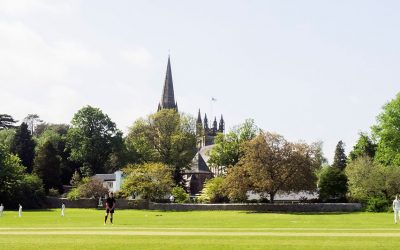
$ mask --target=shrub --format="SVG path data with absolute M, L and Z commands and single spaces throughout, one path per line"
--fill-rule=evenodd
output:
M 79 186 L 81 198 L 97 198 L 102 197 L 106 194 L 108 193 L 108 189 L 103 186 L 103 182 L 100 180 L 96 178 L 84 178 L 83 180 L 83 184 Z
M 79 186 L 80 183 L 81 185 L 81 181 L 82 181 L 79 173 L 76 169 L 75 171 L 71 178 L 70 183 L 71 185 L 75 187 Z
M 388 200 L 385 198 L 381 196 L 377 196 L 379 197 L 372 197 L 368 198 L 367 202 L 366 211 L 371 212 L 385 212 L 388 210 L 389 204 Z
M 229 201 L 226 195 L 224 194 L 223 189 L 223 183 L 224 179 L 221 177 L 216 177 L 206 181 L 206 182 L 202 191 L 202 193 L 199 198 L 199 201 L 205 203 L 210 203 L 227 202 Z
M 24 208 L 39 208 L 42 206 L 45 196 L 45 192 L 42 181 L 37 175 L 33 174 L 25 174 L 19 190 L 19 194 L 16 199 L 17 200 L 18 200 L 20 204 L 22 204 Z
M 57 189 L 51 188 L 50 188 L 48 192 L 48 196 L 54 197 L 58 197 L 59 195 L 59 191 Z
M 70 200 L 78 200 L 80 197 L 79 193 L 79 189 L 77 188 L 73 188 L 67 195 L 67 199 Z
M 177 186 L 172 189 L 171 193 L 174 197 L 175 198 L 175 202 L 180 203 L 185 203 L 189 201 L 189 194 L 187 194 L 185 190 L 181 187 Z
M 98 179 L 85 177 L 86 178 L 83 178 L 79 186 L 75 188 L 74 188 L 68 193 L 67 198 L 70 200 L 76 200 L 82 198 L 94 198 L 103 197 L 108 191 L 108 189 L 104 187 L 102 182 Z

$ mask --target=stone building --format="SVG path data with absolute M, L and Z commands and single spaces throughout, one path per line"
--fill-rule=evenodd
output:
M 204 114 L 204 119 L 202 119 L 200 109 L 199 110 L 196 124 L 197 146 L 197 152 L 190 165 L 188 170 L 185 171 L 184 178 L 187 182 L 187 186 L 188 192 L 192 195 L 198 194 L 203 188 L 205 181 L 219 174 L 219 171 L 214 171 L 220 168 L 210 166 L 208 163 L 209 156 L 208 155 L 214 144 L 214 140 L 217 134 L 225 132 L 225 123 L 222 114 L 218 124 L 216 116 L 214 119 L 213 123 L 209 125 L 207 114 Z M 173 109 L 178 111 L 178 106 L 175 99 L 171 67 L 170 56 L 168 60 L 166 73 L 161 100 L 158 105 L 158 111 L 165 109 Z
M 97 174 L 92 177 L 93 178 L 95 178 L 99 180 L 104 184 L 102 185 L 110 191 L 115 192 L 119 191 L 124 180 L 123 173 L 123 172 L 119 170 L 111 174 Z

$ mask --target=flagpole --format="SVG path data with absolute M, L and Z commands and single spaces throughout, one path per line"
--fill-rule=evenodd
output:
M 211 97 L 211 117 L 210 118 L 211 126 L 213 122 L 215 117 L 214 118 L 213 111 L 213 103 L 217 101 L 217 99 L 213 97 Z

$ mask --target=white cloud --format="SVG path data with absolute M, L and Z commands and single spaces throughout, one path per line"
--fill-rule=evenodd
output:
M 23 17 L 29 13 L 36 12 L 43 12 L 54 15 L 59 15 L 65 13 L 70 13 L 74 9 L 74 5 L 80 2 L 77 0 L 0 0 L 0 13 L 10 17 Z
M 104 61 L 99 53 L 90 50 L 81 44 L 71 41 L 62 41 L 55 44 L 51 44 L 47 42 L 37 33 L 28 27 L 21 23 L 9 22 L 0 22 L 0 69 L 0 85 L 11 86 L 17 84 L 21 87 L 22 86 L 34 84 L 40 86 L 44 86 L 66 80 L 70 68 L 77 65 L 79 66 L 96 67 L 102 64 Z
M 127 49 L 121 51 L 120 54 L 121 58 L 126 61 L 135 65 L 137 65 L 143 67 L 148 67 L 150 64 L 153 58 L 149 51 L 142 47 L 137 47 L 133 48 Z
M 58 41 L 51 43 L 37 32 L 21 22 L 10 22 L 0 21 L 0 99 L 2 103 L 0 113 L 7 113 L 13 115 L 17 119 L 21 119 L 29 113 L 36 113 L 49 122 L 69 122 L 74 112 L 85 104 L 85 98 L 79 94 L 79 89 L 75 88 L 76 83 L 82 81 L 79 70 L 86 69 L 97 69 L 103 66 L 105 61 L 100 53 L 88 48 L 84 44 L 74 41 Z

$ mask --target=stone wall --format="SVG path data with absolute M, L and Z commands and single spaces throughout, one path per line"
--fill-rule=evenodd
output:
M 195 211 L 218 210 L 243 210 L 248 211 L 271 212 L 351 212 L 358 211 L 362 208 L 360 203 L 308 203 L 286 204 L 179 204 L 149 203 L 149 209 L 154 210 L 163 210 L 167 211 L 171 210 L 178 211 Z
M 98 199 L 86 199 L 70 200 L 63 198 L 46 197 L 45 207 L 48 208 L 60 208 L 63 201 L 67 208 L 97 208 L 102 209 L 105 207 L 105 203 L 103 199 L 103 206 L 98 207 Z M 147 209 L 149 204 L 145 201 L 141 200 L 133 200 L 117 199 L 116 208 L 119 209 Z
M 63 201 L 65 205 L 68 208 L 97 208 L 98 200 L 92 199 L 84 199 L 74 200 L 72 201 L 64 198 L 46 197 L 45 203 L 45 207 L 48 208 L 61 208 L 61 205 Z
M 284 203 L 270 204 L 260 203 L 238 204 L 199 204 L 155 203 L 151 202 L 149 203 L 143 200 L 133 200 L 117 199 L 116 209 L 145 209 L 171 211 L 196 211 L 219 210 L 240 210 L 247 211 L 270 212 L 352 212 L 361 210 L 361 203 L 300 203 L 290 204 Z M 81 199 L 72 201 L 62 198 L 46 197 L 46 208 L 60 208 L 63 201 L 67 208 L 96 208 L 103 209 L 105 204 L 101 207 L 98 207 L 98 199 Z

